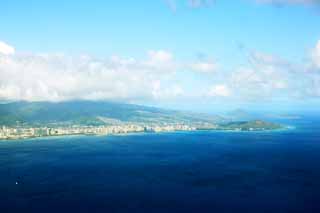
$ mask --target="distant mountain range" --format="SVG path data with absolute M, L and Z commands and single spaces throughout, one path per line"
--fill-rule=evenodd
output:
M 190 123 L 204 122 L 211 123 L 219 123 L 227 121 L 223 117 L 211 115 L 176 111 L 138 105 L 111 102 L 93 101 L 69 101 L 65 102 L 16 102 L 0 104 L 0 125 L 9 125 L 7 126 L 22 125 L 38 126 L 45 125 L 101 125 L 114 124 L 126 122 L 145 123 L 175 123 L 179 122 Z

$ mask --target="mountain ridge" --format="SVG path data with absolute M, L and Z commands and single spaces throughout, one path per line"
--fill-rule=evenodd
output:
M 102 125 L 115 122 L 142 122 L 146 123 L 159 122 L 173 123 L 182 122 L 206 122 L 213 123 L 222 121 L 224 118 L 217 116 L 209 116 L 205 114 L 186 112 L 175 110 L 164 109 L 160 108 L 133 104 L 107 101 L 93 101 L 73 100 L 75 101 L 55 102 L 42 101 L 34 102 L 23 101 L 0 104 L 0 125 L 6 125 L 10 126 L 19 124 L 30 125 L 57 124 L 61 125 L 62 124 L 68 125 L 72 124 L 85 125 Z

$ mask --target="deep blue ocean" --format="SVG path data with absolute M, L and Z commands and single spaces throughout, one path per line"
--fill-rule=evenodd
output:
M 86 136 L 32 139 L 16 141 L 0 141 L 0 212 L 44 212 L 131 212 L 202 212 L 256 212 L 320 212 L 320 119 L 313 117 L 306 117 L 300 120 L 284 121 L 296 126 L 296 129 L 268 132 L 187 132 L 152 134 L 141 134 L 121 136 Z

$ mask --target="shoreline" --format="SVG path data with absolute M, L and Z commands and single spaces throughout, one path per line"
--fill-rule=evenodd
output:
M 140 135 L 144 135 L 149 134 L 147 135 L 158 134 L 179 133 L 199 133 L 203 132 L 226 133 L 251 133 L 280 132 L 292 130 L 296 129 L 296 127 L 294 126 L 285 126 L 285 127 L 277 129 L 267 130 L 232 130 L 224 129 L 226 130 L 220 129 L 204 129 L 185 131 L 181 130 L 173 131 L 169 131 L 149 132 L 150 131 L 138 132 L 119 133 L 113 134 L 70 134 L 62 135 L 34 136 L 30 137 L 12 138 L 0 139 L 0 143 L 2 142 L 6 142 L 24 140 L 50 139 L 68 138 L 77 137 L 100 137 L 117 136 L 126 137 L 124 136 Z

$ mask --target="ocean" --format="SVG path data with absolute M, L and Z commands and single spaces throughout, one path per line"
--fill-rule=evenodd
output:
M 311 116 L 297 120 L 285 121 L 297 128 L 283 131 L 257 132 L 221 132 L 209 131 L 148 134 L 135 134 L 116 136 L 85 136 L 31 139 L 14 141 L 0 141 L 0 213 L 31 212 L 131 212 L 197 212 L 201 213 L 224 212 L 251 212 L 255 213 L 266 212 L 320 212 L 320 119 Z

